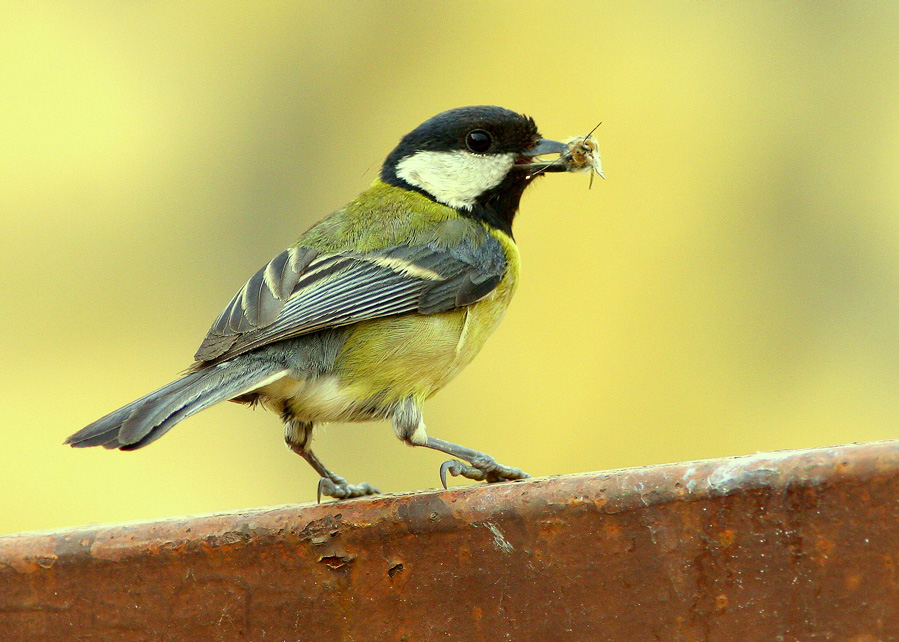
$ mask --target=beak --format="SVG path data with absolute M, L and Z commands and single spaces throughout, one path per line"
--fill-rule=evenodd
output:
M 523 168 L 533 169 L 552 172 L 557 171 L 562 172 L 567 171 L 567 167 L 564 162 L 560 163 L 558 158 L 551 161 L 535 160 L 535 157 L 541 156 L 547 154 L 561 154 L 569 150 L 568 144 L 548 139 L 540 139 L 533 147 L 522 153 L 516 165 Z
M 560 142 L 546 139 L 540 139 L 535 146 L 523 153 L 524 156 L 532 157 L 547 154 L 560 154 L 563 152 L 568 150 L 568 145 Z

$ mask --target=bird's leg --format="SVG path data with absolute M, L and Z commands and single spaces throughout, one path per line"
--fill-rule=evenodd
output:
M 380 493 L 379 490 L 366 482 L 352 486 L 342 477 L 329 470 L 308 447 L 311 441 L 313 425 L 307 422 L 301 422 L 294 419 L 285 419 L 285 426 L 284 437 L 286 443 L 291 450 L 303 457 L 320 476 L 317 492 L 317 499 L 320 503 L 322 495 L 338 499 L 345 499 Z
M 439 439 L 429 436 L 424 446 L 443 452 L 457 458 L 443 463 L 440 468 L 440 477 L 442 485 L 446 488 L 446 474 L 448 473 L 454 476 L 462 476 L 477 481 L 493 482 L 529 478 L 529 474 L 519 469 L 500 464 L 490 455 Z M 464 460 L 468 464 L 458 460 Z
M 424 424 L 420 405 L 410 398 L 398 405 L 393 414 L 393 423 L 395 432 L 400 439 L 413 446 L 422 446 L 440 451 L 458 459 L 448 460 L 441 465 L 440 472 L 441 484 L 446 488 L 446 475 L 461 476 L 477 481 L 493 482 L 527 478 L 531 476 L 519 469 L 501 465 L 490 455 L 439 439 L 427 435 Z

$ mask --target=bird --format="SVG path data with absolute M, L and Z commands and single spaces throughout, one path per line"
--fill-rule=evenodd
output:
M 126 451 L 147 447 L 185 419 L 223 400 L 262 406 L 280 415 L 287 447 L 304 458 L 319 476 L 318 495 L 342 500 L 380 492 L 368 482 L 352 484 L 326 467 L 311 448 L 313 429 L 322 423 L 390 420 L 397 438 L 410 445 L 438 450 L 452 458 L 440 467 L 440 480 L 446 488 L 446 474 L 487 482 L 522 479 L 530 475 L 517 468 L 501 465 L 490 455 L 430 436 L 423 420 L 423 403 L 470 363 L 502 319 L 519 281 L 520 256 L 511 229 L 523 193 L 538 175 L 577 170 L 565 158 L 570 145 L 541 137 L 533 118 L 498 106 L 471 106 L 442 111 L 404 136 L 386 158 L 374 183 L 345 206 L 321 219 L 253 275 L 217 317 L 183 376 L 91 423 L 64 441 L 75 448 L 98 446 Z

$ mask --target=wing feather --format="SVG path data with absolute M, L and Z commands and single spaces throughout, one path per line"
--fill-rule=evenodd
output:
M 313 249 L 296 247 L 285 250 L 260 269 L 234 297 L 213 325 L 194 357 L 203 364 L 221 361 L 270 343 L 329 328 L 338 327 L 370 319 L 409 313 L 430 314 L 469 305 L 490 293 L 502 279 L 506 268 L 505 256 L 499 241 L 489 236 L 477 246 L 464 242 L 452 250 L 431 245 L 401 245 L 370 253 L 320 253 Z

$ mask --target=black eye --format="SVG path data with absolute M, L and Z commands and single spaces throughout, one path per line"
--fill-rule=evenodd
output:
M 466 137 L 466 144 L 469 150 L 475 153 L 485 153 L 490 147 L 493 141 L 491 136 L 488 132 L 481 130 L 475 130 L 468 133 Z

